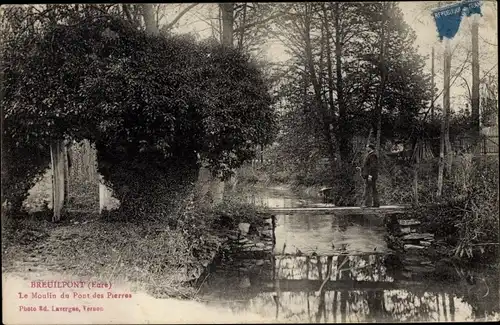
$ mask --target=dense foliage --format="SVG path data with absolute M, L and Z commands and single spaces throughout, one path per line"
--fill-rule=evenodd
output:
M 274 118 L 267 84 L 260 72 L 242 52 L 210 43 L 198 44 L 185 36 L 150 36 L 119 17 L 94 15 L 75 19 L 73 24 L 49 24 L 31 38 L 17 39 L 7 49 L 5 76 L 5 131 L 20 151 L 27 144 L 46 147 L 49 142 L 68 138 L 76 140 L 87 138 L 97 146 L 100 171 L 127 208 L 145 211 L 161 201 L 175 201 L 173 194 L 189 185 L 195 179 L 200 160 L 207 161 L 212 173 L 228 176 L 230 171 L 254 155 L 255 144 L 270 143 L 274 126 Z
M 412 212 L 414 216 L 423 220 L 428 231 L 435 233 L 438 238 L 445 239 L 454 249 L 449 249 L 449 254 L 473 261 L 487 264 L 495 261 L 498 256 L 498 215 L 499 211 L 498 192 L 499 171 L 498 167 L 498 157 L 492 156 L 475 157 L 469 154 L 458 157 L 454 160 L 449 177 L 445 183 L 444 196 L 439 201 L 435 199 L 431 200 L 434 204 L 422 207 Z
M 353 186 L 356 176 L 354 167 L 361 163 L 363 148 L 370 133 L 373 142 L 379 130 L 382 148 L 387 139 L 412 140 L 420 134 L 419 114 L 429 106 L 430 94 L 429 76 L 424 72 L 425 58 L 418 54 L 415 45 L 415 34 L 404 21 L 403 14 L 397 4 L 385 2 L 368 4 L 350 3 L 293 4 L 290 10 L 300 23 L 295 24 L 291 21 L 286 21 L 280 26 L 280 30 L 286 40 L 291 57 L 290 64 L 279 90 L 282 101 L 281 132 L 277 140 L 280 144 L 273 148 L 280 160 L 289 164 L 282 167 L 296 176 L 296 181 L 305 185 L 317 184 L 334 186 L 339 191 L 335 195 L 338 204 L 352 204 L 356 194 Z M 381 122 L 379 127 L 378 116 Z

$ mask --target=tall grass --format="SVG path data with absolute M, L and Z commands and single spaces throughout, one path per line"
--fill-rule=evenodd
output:
M 431 196 L 429 202 L 434 204 L 417 209 L 413 214 L 424 221 L 429 230 L 435 232 L 437 236 L 443 238 L 453 249 L 449 250 L 450 255 L 463 258 L 464 260 L 487 263 L 494 262 L 498 256 L 499 242 L 499 218 L 498 181 L 499 183 L 498 156 L 481 156 L 463 155 L 455 157 L 451 170 L 446 176 L 442 198 Z M 434 192 L 436 187 L 425 189 Z

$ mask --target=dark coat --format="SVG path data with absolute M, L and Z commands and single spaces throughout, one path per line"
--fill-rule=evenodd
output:
M 364 160 L 363 166 L 361 172 L 363 178 L 367 178 L 370 174 L 374 180 L 378 178 L 378 158 L 374 150 L 373 152 L 368 153 Z

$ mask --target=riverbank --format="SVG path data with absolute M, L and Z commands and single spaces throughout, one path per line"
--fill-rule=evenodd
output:
M 216 256 L 220 252 L 230 244 L 231 238 L 237 236 L 241 230 L 237 228 L 242 224 L 250 226 L 254 229 L 266 223 L 265 214 L 252 206 L 230 201 L 226 201 L 212 209 L 195 209 L 178 216 L 176 228 L 172 228 L 172 217 L 161 220 L 136 220 L 132 222 L 114 221 L 93 213 L 69 213 L 64 220 L 57 224 L 47 221 L 51 215 L 40 213 L 14 218 L 4 219 L 2 230 L 2 272 L 18 273 L 63 271 L 79 277 L 91 276 L 106 279 L 118 278 L 142 284 L 145 291 L 157 297 L 194 298 L 198 289 L 190 283 L 199 278 Z

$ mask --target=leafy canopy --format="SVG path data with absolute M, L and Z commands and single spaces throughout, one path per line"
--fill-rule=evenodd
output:
M 29 38 L 19 38 L 6 51 L 4 102 L 7 135 L 13 140 L 12 145 L 20 148 L 28 144 L 47 145 L 50 141 L 68 138 L 75 140 L 86 138 L 95 143 L 99 152 L 99 164 L 110 168 L 103 168 L 111 174 L 112 167 L 122 164 L 124 159 L 132 163 L 125 170 L 133 168 L 145 171 L 156 166 L 185 165 L 187 169 L 196 169 L 201 161 L 206 161 L 213 172 L 227 176 L 230 170 L 237 167 L 255 154 L 255 144 L 266 144 L 271 141 L 275 124 L 275 119 L 268 84 L 257 67 L 240 51 L 211 43 L 198 43 L 184 36 L 147 35 L 123 19 L 108 16 L 84 16 L 68 25 L 56 24 L 45 24 L 42 31 Z

